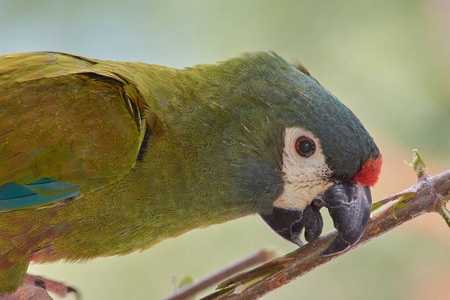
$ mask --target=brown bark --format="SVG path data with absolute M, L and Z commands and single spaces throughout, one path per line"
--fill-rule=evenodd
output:
M 435 176 L 429 176 L 426 167 L 415 150 L 415 159 L 412 165 L 419 178 L 418 183 L 400 193 L 388 197 L 375 204 L 367 229 L 361 238 L 355 245 L 343 252 L 332 256 L 321 256 L 321 254 L 336 236 L 338 232 L 334 230 L 324 235 L 315 241 L 304 246 L 282 257 L 273 260 L 252 270 L 238 275 L 218 285 L 218 291 L 203 298 L 203 300 L 224 299 L 257 299 L 277 288 L 282 286 L 297 278 L 334 259 L 385 233 L 410 220 L 424 214 L 434 212 L 440 213 L 450 227 L 450 214 L 445 205 L 450 198 L 450 170 Z

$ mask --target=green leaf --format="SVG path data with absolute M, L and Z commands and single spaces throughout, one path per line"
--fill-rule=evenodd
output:
M 373 213 L 371 216 L 372 218 L 380 215 L 388 210 L 392 207 L 393 211 L 393 215 L 396 220 L 397 220 L 394 210 L 396 207 L 399 208 L 405 207 L 408 204 L 404 202 L 406 201 L 413 197 L 416 193 L 414 192 L 410 192 L 397 197 L 395 199 L 385 203 L 379 202 L 373 204 L 371 210 Z
M 400 202 L 396 204 L 395 207 L 400 208 L 407 206 L 407 203 L 401 202 Z
M 193 277 L 189 275 L 184 277 L 180 280 L 180 281 L 178 285 L 178 289 L 180 289 L 185 286 L 192 284 L 194 281 Z
M 407 205 L 408 204 L 404 202 L 406 201 L 413 197 L 416 193 L 415 192 L 411 192 L 411 193 L 406 194 L 399 197 L 395 200 L 395 206 L 401 208 L 399 207 L 403 207 Z
M 383 205 L 383 203 L 378 202 L 376 203 L 375 203 L 372 205 L 371 212 L 375 211 L 377 209 Z
M 398 221 L 398 219 L 395 213 L 395 209 L 397 208 L 401 208 L 407 206 L 407 203 L 404 202 L 411 198 L 417 193 L 412 193 L 406 194 L 401 196 L 396 199 L 393 203 L 392 215 L 394 219 Z
M 417 149 L 413 149 L 413 159 L 412 163 L 405 162 L 413 168 L 418 178 L 419 179 L 425 176 L 429 175 L 428 170 Z
M 395 206 L 394 206 L 392 211 L 392 215 L 394 219 L 398 221 L 398 219 L 395 213 Z
M 450 213 L 448 209 L 446 207 L 447 202 L 450 200 L 450 197 L 447 197 L 447 199 L 445 199 L 441 202 L 441 206 L 439 212 L 442 217 L 449 227 L 450 227 Z

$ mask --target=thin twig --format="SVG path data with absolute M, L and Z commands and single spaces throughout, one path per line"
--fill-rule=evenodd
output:
M 182 288 L 174 294 L 164 299 L 165 300 L 179 300 L 186 299 L 193 296 L 203 290 L 210 287 L 215 285 L 225 279 L 252 266 L 265 262 L 273 258 L 274 253 L 268 250 L 260 250 L 248 256 L 239 261 L 234 263 L 215 273 L 208 276 L 201 280 L 197 282 Z

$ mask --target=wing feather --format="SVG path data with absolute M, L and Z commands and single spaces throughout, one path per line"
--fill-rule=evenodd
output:
M 71 55 L 48 52 L 16 54 L 0 57 L 0 201 L 2 197 L 1 186 L 8 184 L 8 196 L 14 195 L 13 183 L 22 188 L 16 194 L 23 193 L 28 184 L 41 185 L 41 190 L 32 189 L 28 186 L 30 191 L 44 197 L 48 196 L 48 202 L 56 201 L 55 193 L 67 198 L 67 187 L 77 187 L 77 193 L 91 192 L 118 180 L 129 172 L 134 166 L 144 134 L 139 103 L 134 103 L 140 96 L 129 92 L 137 90 L 130 83 L 123 81 L 118 75 L 102 69 L 100 61 L 94 61 Z M 43 204 L 46 201 L 29 204 L 26 200 L 21 208 Z

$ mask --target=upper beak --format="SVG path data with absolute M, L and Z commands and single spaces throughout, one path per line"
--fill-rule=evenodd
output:
M 336 185 L 332 186 L 325 191 L 323 199 L 333 220 L 334 226 L 338 230 L 338 235 L 335 239 L 321 255 L 330 255 L 341 252 L 353 245 L 360 239 L 365 230 L 370 217 L 372 200 L 370 190 L 368 186 L 343 184 L 344 185 Z
M 338 230 L 338 235 L 335 239 L 321 255 L 331 255 L 343 251 L 357 242 L 364 232 L 370 217 L 371 207 L 371 194 L 369 188 L 361 185 L 339 184 L 327 188 L 320 199 L 315 199 L 303 211 L 299 209 L 290 209 L 275 206 L 270 214 L 261 214 L 261 216 L 270 227 L 282 237 L 300 246 L 303 245 L 300 236 L 302 229 L 305 228 L 305 239 L 309 242 L 313 241 L 321 235 L 323 224 L 319 209 L 323 206 L 327 207 L 334 223 L 334 227 Z

